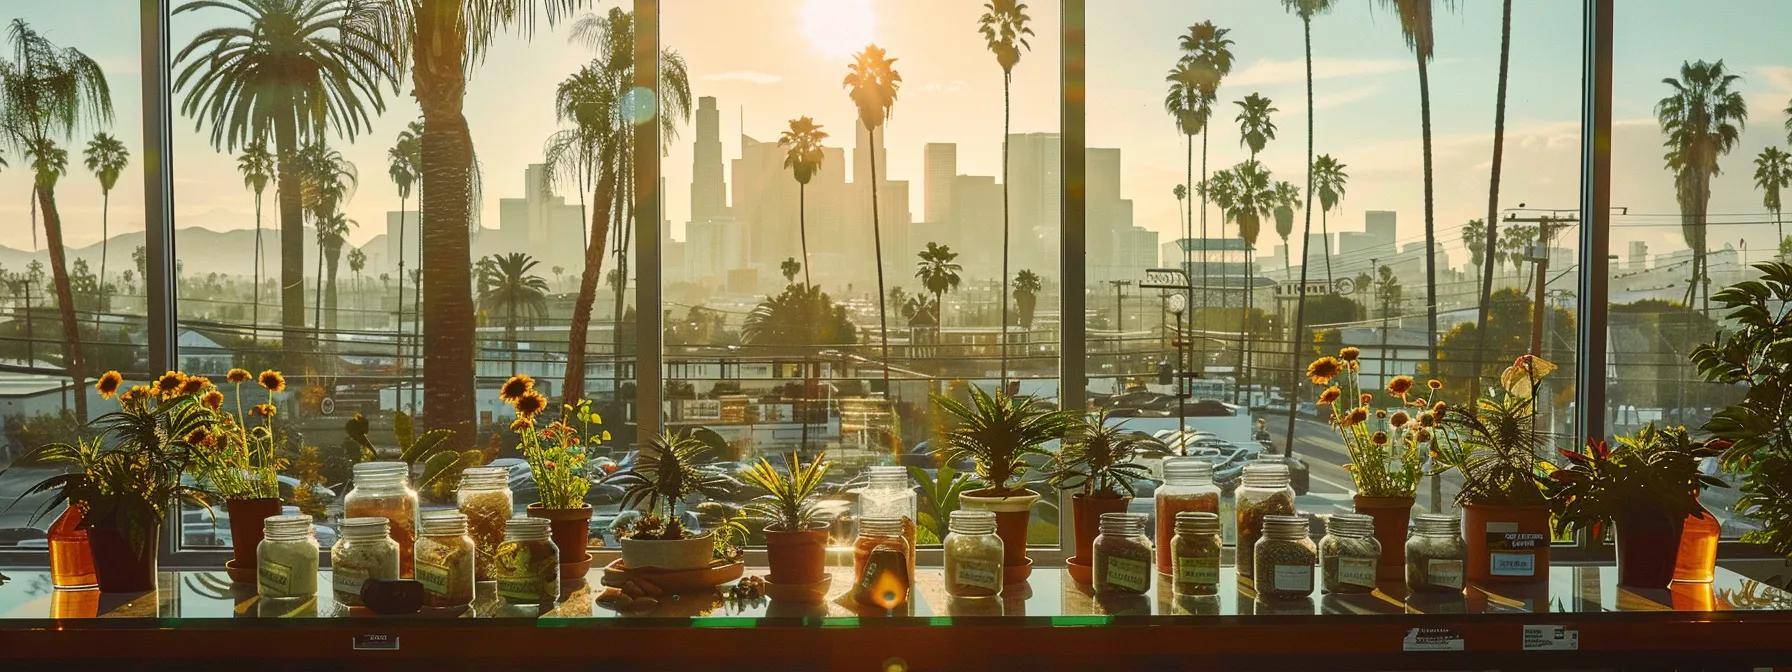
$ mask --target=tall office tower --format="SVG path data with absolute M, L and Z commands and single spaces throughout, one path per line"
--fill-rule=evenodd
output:
M 720 217 L 726 214 L 725 186 L 723 172 L 722 146 L 719 137 L 719 123 L 715 97 L 701 97 L 696 113 L 692 179 L 690 187 L 691 221 L 700 221 Z
M 937 229 L 948 221 L 953 206 L 953 183 L 957 173 L 957 146 L 953 143 L 927 143 L 924 147 L 924 201 L 923 220 Z

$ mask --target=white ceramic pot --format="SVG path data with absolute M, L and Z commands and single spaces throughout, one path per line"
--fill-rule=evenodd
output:
M 710 566 L 713 544 L 710 532 L 705 532 L 695 537 L 676 540 L 641 540 L 626 538 L 620 540 L 622 560 L 629 569 L 641 569 L 650 568 L 671 571 L 701 569 Z

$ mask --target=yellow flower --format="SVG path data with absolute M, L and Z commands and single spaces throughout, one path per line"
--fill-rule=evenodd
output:
M 275 405 L 267 403 L 257 405 L 252 409 L 251 414 L 253 415 L 272 418 L 276 413 L 278 408 Z
M 1322 385 L 1329 384 L 1340 372 L 1340 364 L 1337 359 L 1329 356 L 1312 361 L 1307 368 L 1306 375 L 1314 384 Z
M 1377 445 L 1384 445 L 1388 443 L 1389 437 L 1386 432 L 1378 431 L 1371 436 L 1372 442 Z
M 276 370 L 269 369 L 263 371 L 258 377 L 258 382 L 262 387 L 270 392 L 282 392 L 286 387 L 286 381 L 282 373 Z
M 499 391 L 499 398 L 514 405 L 522 396 L 534 389 L 534 381 L 529 375 L 520 373 L 512 376 L 502 385 Z
M 1403 427 L 1410 420 L 1410 416 L 1405 411 L 1395 411 L 1390 418 L 1390 424 L 1396 428 Z
M 122 376 L 117 370 L 108 370 L 98 378 L 95 384 L 95 388 L 103 398 L 110 399 L 116 395 L 122 383 Z
M 1397 396 L 1404 397 L 1410 392 L 1414 384 L 1414 379 L 1410 376 L 1401 375 L 1395 377 L 1388 382 L 1386 388 L 1389 393 Z
M 1357 361 L 1360 355 L 1360 350 L 1355 347 L 1343 347 L 1339 353 L 1338 358 L 1344 361 L 1349 362 Z
M 1427 386 L 1434 391 L 1441 390 L 1444 385 L 1442 381 L 1435 379 L 1431 379 L 1427 381 Z
M 155 394 L 155 391 L 150 386 L 144 385 L 135 385 L 120 396 L 121 401 L 129 402 L 132 401 L 141 401 Z
M 1419 413 L 1418 418 L 1419 424 L 1423 427 L 1434 427 L 1436 424 L 1436 417 L 1435 413 L 1428 411 Z
M 1373 399 L 1372 394 L 1365 392 L 1360 394 L 1359 395 L 1359 403 L 1365 405 L 1369 404 Z
M 210 388 L 212 384 L 208 378 L 201 376 L 189 376 L 182 382 L 179 393 L 183 395 L 195 394 Z
M 202 404 L 214 412 L 221 409 L 224 399 L 224 395 L 218 390 L 214 388 L 206 392 L 201 399 Z
M 526 418 L 518 417 L 511 423 L 509 428 L 513 433 L 517 433 L 533 427 L 533 420 Z
M 152 393 L 163 398 L 173 396 L 180 390 L 186 379 L 186 374 L 175 371 L 167 371 L 155 381 L 152 387 Z
M 242 383 L 251 379 L 251 375 L 249 371 L 241 368 L 232 368 L 227 372 L 226 377 L 227 381 L 233 383 Z
M 519 418 L 532 419 L 548 406 L 548 401 L 543 395 L 533 390 L 529 390 L 519 397 L 514 403 Z
M 1318 403 L 1323 404 L 1330 404 L 1336 401 L 1341 395 L 1341 389 L 1336 386 L 1330 386 L 1318 396 Z
M 1429 430 L 1421 429 L 1416 434 L 1417 441 L 1421 444 L 1427 444 L 1431 442 L 1433 438 L 1432 434 Z
M 1368 409 L 1364 407 L 1358 407 L 1351 410 L 1340 422 L 1341 426 L 1346 427 L 1350 427 L 1363 422 L 1368 418 Z

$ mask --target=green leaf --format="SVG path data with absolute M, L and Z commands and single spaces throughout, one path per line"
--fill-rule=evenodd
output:
M 394 417 L 394 433 L 401 452 L 409 453 L 414 437 L 413 420 L 410 415 L 402 411 L 396 411 Z

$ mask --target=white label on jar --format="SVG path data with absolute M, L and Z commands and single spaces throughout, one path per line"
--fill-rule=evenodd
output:
M 1176 580 L 1180 583 L 1203 584 L 1218 584 L 1220 569 L 1219 557 L 1215 555 L 1208 557 L 1179 556 L 1175 558 Z
M 429 593 L 440 596 L 446 596 L 449 592 L 448 580 L 450 571 L 446 566 L 422 563 L 416 563 L 414 569 L 415 578 L 424 588 Z
M 1376 561 L 1368 558 L 1346 557 L 1339 557 L 1337 561 L 1339 574 L 1338 579 L 1340 583 L 1373 588 L 1376 584 Z
M 1463 560 L 1452 560 L 1432 559 L 1427 561 L 1426 574 L 1428 582 L 1432 585 L 1453 588 L 1461 588 L 1463 584 Z
M 1311 565 L 1288 565 L 1278 564 L 1273 566 L 1272 580 L 1271 584 L 1276 591 L 1311 593 L 1313 584 L 1312 569 Z
M 263 596 L 274 597 L 285 597 L 290 588 L 292 571 L 289 566 L 263 558 L 259 563 L 258 573 L 259 591 Z
M 1490 574 L 1494 576 L 1527 577 L 1535 576 L 1535 556 L 1530 553 L 1504 553 L 1496 552 L 1490 554 Z
M 332 588 L 334 592 L 352 595 L 359 595 L 365 581 L 370 578 L 369 572 L 360 568 L 344 566 L 338 566 L 332 569 Z
M 531 601 L 540 600 L 542 596 L 543 578 L 538 576 L 517 576 L 515 577 L 500 577 L 497 581 L 497 592 L 502 597 L 514 600 Z
M 1148 561 L 1121 557 L 1110 557 L 1105 559 L 1107 565 L 1106 578 L 1106 583 L 1114 586 L 1143 592 L 1148 589 L 1150 571 Z
M 961 586 L 971 588 L 979 588 L 996 591 L 1001 590 L 1001 569 L 998 562 L 989 560 L 952 558 L 955 569 L 956 583 Z

